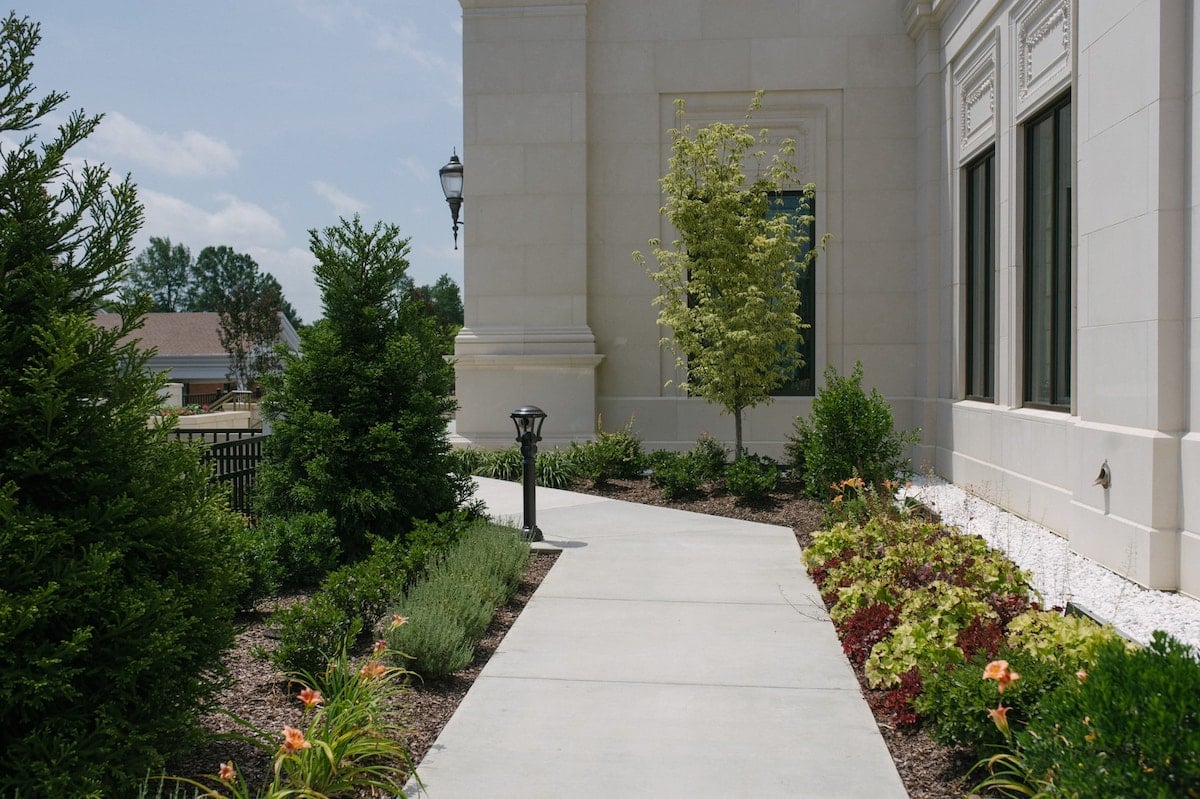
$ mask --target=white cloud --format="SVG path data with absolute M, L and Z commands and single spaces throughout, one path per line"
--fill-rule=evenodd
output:
M 89 140 L 89 145 L 101 151 L 107 159 L 132 161 L 171 176 L 192 177 L 228 174 L 238 167 L 238 158 L 233 149 L 223 141 L 196 131 L 187 131 L 177 136 L 150 130 L 119 113 L 111 112 L 106 115 L 96 131 Z
M 355 214 L 360 214 L 369 207 L 366 203 L 350 196 L 334 186 L 323 181 L 313 181 L 312 186 L 317 194 L 330 203 L 336 213 L 340 216 L 349 216 Z
M 320 296 L 312 275 L 313 256 L 307 249 L 289 244 L 281 222 L 262 207 L 230 195 L 217 195 L 215 210 L 206 210 L 176 197 L 141 188 L 138 195 L 146 209 L 146 221 L 135 243 L 135 253 L 144 249 L 150 236 L 165 236 L 190 248 L 194 258 L 202 247 L 227 245 L 254 258 L 261 269 L 274 275 L 281 283 L 285 296 L 295 307 L 304 321 L 311 322 L 320 317 Z
M 145 224 L 142 231 L 147 235 L 168 236 L 175 240 L 196 244 L 201 247 L 209 245 L 228 245 L 238 250 L 247 251 L 252 247 L 278 245 L 286 239 L 284 228 L 278 219 L 262 207 L 227 194 L 217 195 L 218 208 L 210 212 L 179 198 L 140 187 L 138 195 L 145 207 Z

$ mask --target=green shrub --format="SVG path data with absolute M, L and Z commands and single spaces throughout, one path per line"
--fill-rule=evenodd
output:
M 1200 668 L 1194 650 L 1158 630 L 1148 647 L 1131 651 L 1121 640 L 1108 640 L 1097 648 L 1095 661 L 1082 681 L 1068 678 L 1058 689 L 1042 697 L 1027 727 L 1016 734 L 1017 749 L 1027 769 L 1037 778 L 1047 780 L 1050 795 L 1080 797 L 1186 797 L 1200 794 Z
M 405 666 L 429 681 L 442 680 L 470 664 L 474 656 L 475 640 L 469 637 L 460 623 L 452 617 L 444 613 L 438 605 L 415 602 L 401 606 L 408 621 L 388 635 L 389 648 L 403 654 Z
M 192 745 L 201 731 L 196 718 L 220 685 L 222 652 L 233 642 L 233 614 L 248 585 L 243 566 L 244 519 L 227 511 L 227 494 L 210 486 L 210 471 L 195 448 L 167 440 L 167 427 L 147 428 L 147 419 L 157 414 L 162 380 L 137 340 L 149 297 L 112 299 L 123 282 L 142 212 L 131 180 L 110 180 L 109 170 L 71 154 L 99 125 L 99 117 L 58 111 L 65 94 L 39 90 L 27 82 L 40 36 L 37 25 L 10 13 L 0 23 L 0 130 L 5 131 L 0 184 L 0 603 L 0 795 L 29 797 L 131 796 L 148 771 L 158 771 L 165 756 Z M 94 320 L 98 307 L 114 307 L 102 327 Z
M 529 555 L 528 543 L 516 529 L 480 523 L 471 527 L 442 559 L 430 567 L 424 577 L 411 586 L 392 612 L 408 619 L 406 624 L 390 627 L 386 634 L 389 648 L 410 658 L 407 666 L 427 679 L 440 679 L 467 665 L 473 657 L 474 645 L 484 633 L 496 609 L 509 600 L 523 576 Z
M 924 672 L 923 693 L 913 703 L 928 721 L 926 729 L 935 740 L 943 744 L 967 746 L 980 756 L 1006 744 L 1006 737 L 989 718 L 988 711 L 1001 703 L 1010 708 L 1007 719 L 1010 726 L 1022 725 L 1027 722 L 1043 696 L 1066 682 L 1076 680 L 1075 671 L 1084 666 L 1086 661 L 1080 660 L 1071 668 L 1041 659 L 1021 650 L 1003 647 L 993 659 L 987 652 L 979 652 L 968 663 L 953 657 Z M 982 678 L 984 669 L 991 660 L 1005 660 L 1020 677 L 1009 684 L 1002 694 L 998 693 L 996 683 Z
M 659 488 L 665 498 L 672 499 L 696 493 L 703 482 L 702 465 L 690 455 L 667 451 L 656 451 L 650 455 L 648 460 L 651 471 L 649 478 L 651 483 Z
M 435 521 L 417 521 L 405 540 L 375 538 L 368 557 L 329 573 L 309 601 L 277 611 L 268 622 L 279 634 L 279 644 L 269 657 L 283 671 L 316 673 L 345 646 L 352 647 L 361 637 L 375 628 L 390 606 L 394 604 L 410 580 L 441 560 L 467 532 L 480 524 L 472 520 L 469 514 L 461 511 L 442 515 Z
M 891 409 L 884 397 L 874 388 L 869 395 L 862 388 L 863 369 L 857 362 L 850 377 L 840 376 L 832 365 L 827 368 L 825 374 L 826 385 L 817 392 L 809 421 L 799 416 L 795 422 L 795 434 L 789 437 L 786 451 L 798 473 L 804 476 L 806 494 L 817 499 L 829 499 L 833 493 L 832 484 L 858 475 L 870 485 L 882 486 L 885 481 L 898 481 L 908 474 L 909 464 L 904 455 L 906 447 L 918 440 L 918 431 L 896 432 Z
M 435 567 L 424 580 L 418 581 L 405 596 L 400 615 L 411 617 L 413 608 L 436 608 L 439 615 L 452 620 L 462 627 L 465 638 L 473 643 L 481 638 L 489 623 L 496 607 L 489 601 L 501 593 L 497 586 L 489 584 L 488 576 L 476 573 L 468 576 L 451 573 L 439 567 Z
M 479 523 L 470 528 L 463 536 L 458 545 L 448 551 L 441 565 L 452 575 L 469 575 L 480 574 L 496 580 L 503 590 L 496 603 L 497 607 L 507 602 L 515 592 L 528 564 L 530 553 L 527 541 L 516 531 L 511 528 L 488 523 Z
M 418 521 L 406 539 L 405 545 L 403 571 L 412 579 L 421 575 L 429 563 L 436 562 L 452 549 L 465 533 L 476 526 L 483 524 L 479 515 L 470 508 L 464 508 L 451 513 L 440 515 L 435 521 Z
M 315 513 L 303 513 L 285 517 L 275 516 L 261 516 L 257 524 L 260 533 L 265 540 L 274 544 L 280 582 L 283 587 L 306 587 L 315 585 L 341 563 L 341 545 L 334 520 L 325 511 Z
M 571 455 L 580 477 L 587 479 L 594 485 L 601 485 L 610 479 L 623 479 L 638 477 L 646 465 L 640 437 L 633 430 L 632 417 L 624 427 L 612 432 L 606 432 L 599 423 L 595 439 L 588 442 L 572 444 Z
M 278 611 L 272 615 L 269 624 L 279 634 L 279 644 L 271 654 L 271 660 L 283 671 L 316 673 L 345 646 L 352 646 L 377 623 L 396 596 L 400 595 L 408 576 L 407 555 L 403 543 L 386 539 L 376 539 L 370 556 L 355 563 L 344 566 L 328 574 L 318 590 L 309 600 Z
M 562 489 L 569 488 L 577 477 L 579 472 L 573 453 L 569 450 L 554 450 L 539 451 L 535 458 L 535 465 L 536 481 L 538 485 L 550 488 Z
M 279 610 L 272 614 L 268 625 L 279 634 L 278 644 L 269 654 L 270 659 L 280 670 L 319 673 L 346 646 L 358 640 L 365 630 L 363 618 L 348 613 L 328 596 L 318 593 L 308 600 Z
M 264 375 L 263 413 L 274 428 L 263 444 L 263 460 L 257 476 L 256 501 L 264 512 L 276 515 L 327 512 L 335 521 L 344 563 L 364 557 L 374 537 L 403 538 L 418 519 L 431 519 L 458 506 L 473 490 L 470 481 L 452 471 L 445 418 L 457 407 L 451 393 L 454 371 L 447 359 L 451 345 L 421 303 L 402 290 L 408 270 L 408 242 L 396 226 L 380 222 L 367 230 L 357 216 L 310 235 L 315 279 L 320 291 L 325 318 L 300 330 L 301 352 L 284 352 L 282 372 Z
M 759 502 L 778 486 L 778 468 L 772 460 L 751 455 L 737 460 L 725 469 L 725 484 L 728 491 L 743 502 Z
M 701 479 L 713 482 L 721 480 L 724 476 L 729 457 L 729 449 L 718 439 L 707 433 L 701 433 L 689 454 L 696 460 Z
M 234 538 L 235 547 L 241 554 L 241 565 L 247 576 L 246 586 L 238 597 L 237 606 L 239 610 L 249 610 L 260 600 L 276 593 L 282 583 L 282 574 L 278 559 L 279 541 L 272 535 L 265 534 L 261 524 L 254 525 L 244 524 L 238 528 Z

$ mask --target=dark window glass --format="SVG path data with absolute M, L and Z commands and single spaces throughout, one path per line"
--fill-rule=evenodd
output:
M 799 362 L 782 386 L 772 393 L 776 396 L 811 396 L 815 394 L 815 329 L 816 259 L 815 256 L 797 278 L 801 297 L 797 312 L 803 324 L 808 325 L 799 331 L 800 339 L 798 347 Z M 801 191 L 787 191 L 782 194 L 782 204 L 776 207 L 778 212 L 785 212 L 796 215 L 801 221 L 799 232 L 805 239 L 799 257 L 802 262 L 812 249 L 815 238 L 815 197 L 809 198 Z
M 966 318 L 966 395 L 972 399 L 994 400 L 994 221 L 995 217 L 994 152 L 989 152 L 968 167 L 966 175 L 966 291 L 967 295 Z
M 1025 399 L 1027 403 L 1067 409 L 1070 405 L 1072 331 L 1071 306 L 1071 117 L 1070 100 L 1064 100 L 1029 122 L 1026 133 L 1026 157 L 1025 338 Z

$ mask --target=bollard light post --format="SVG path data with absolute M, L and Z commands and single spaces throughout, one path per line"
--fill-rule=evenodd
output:
M 530 542 L 543 541 L 543 535 L 536 523 L 536 483 L 535 460 L 537 449 L 536 443 L 542 439 L 540 434 L 543 422 L 547 415 L 544 411 L 534 406 L 523 406 L 513 411 L 510 416 L 516 426 L 517 434 L 516 441 L 521 444 L 521 452 L 523 459 L 523 498 L 524 526 L 522 531 Z

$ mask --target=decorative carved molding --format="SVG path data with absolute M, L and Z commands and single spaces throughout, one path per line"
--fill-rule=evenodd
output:
M 998 38 L 992 34 L 963 63 L 955 68 L 956 119 L 960 158 L 965 160 L 984 144 L 994 140 L 997 128 L 997 101 L 999 81 Z
M 995 105 L 995 80 L 994 75 L 988 74 L 974 88 L 963 95 L 962 102 L 962 114 L 961 125 L 962 145 L 966 145 L 971 135 L 978 131 L 985 122 L 990 122 L 994 119 Z M 978 117 L 975 113 L 976 109 L 986 97 L 986 116 Z
M 1043 93 L 1048 87 L 1056 86 L 1064 76 L 1069 78 L 1072 37 L 1071 0 L 1034 0 L 1015 14 L 1013 23 L 1016 48 L 1015 66 L 1016 70 L 1017 101 L 1023 108 L 1041 99 Z

